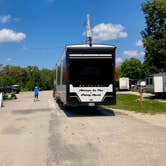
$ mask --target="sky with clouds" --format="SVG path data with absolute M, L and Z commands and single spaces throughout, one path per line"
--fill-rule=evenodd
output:
M 95 43 L 110 44 L 117 46 L 116 57 L 116 61 L 117 65 L 121 64 L 125 59 L 133 57 L 143 61 L 144 57 L 144 50 L 142 44 L 140 32 L 145 28 L 145 21 L 144 16 L 141 10 L 141 5 L 144 0 L 139 0 L 135 1 L 131 0 L 127 0 L 123 1 L 119 0 L 69 0 L 27 0 L 0 0 L 0 64 L 18 65 L 24 67 L 30 65 L 35 65 L 41 68 L 54 68 L 57 58 L 61 53 L 65 44 L 76 44 L 85 43 L 86 39 L 84 34 L 85 30 L 85 24 L 86 14 L 89 13 L 91 17 L 91 26 L 93 34 L 93 39 Z

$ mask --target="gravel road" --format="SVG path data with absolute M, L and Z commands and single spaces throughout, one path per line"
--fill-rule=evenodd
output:
M 40 91 L 39 101 L 35 102 L 33 100 L 33 92 L 20 93 L 17 100 L 8 101 L 4 103 L 4 107 L 0 109 L 0 166 L 123 166 L 165 166 L 166 162 L 165 158 L 166 154 L 166 128 L 163 126 L 156 123 L 150 123 L 143 118 L 138 118 L 123 111 L 115 111 L 99 108 L 95 111 L 84 109 L 73 110 L 69 109 L 64 111 L 59 108 L 53 99 L 51 91 Z

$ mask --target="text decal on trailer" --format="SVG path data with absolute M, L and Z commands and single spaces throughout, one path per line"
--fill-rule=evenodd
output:
M 73 87 L 73 85 L 70 85 L 70 91 L 71 93 L 75 92 L 78 96 L 81 101 L 84 102 L 101 102 L 103 99 L 107 91 L 108 92 L 113 92 L 113 85 L 111 84 L 107 87 Z

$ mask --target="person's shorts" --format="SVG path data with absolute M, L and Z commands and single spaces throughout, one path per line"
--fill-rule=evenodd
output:
M 38 93 L 35 93 L 34 96 L 37 97 L 38 97 Z

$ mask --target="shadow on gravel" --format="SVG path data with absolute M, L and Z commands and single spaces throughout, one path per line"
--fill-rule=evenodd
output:
M 51 110 L 47 109 L 26 109 L 24 110 L 18 110 L 12 111 L 12 114 L 23 114 L 21 115 L 31 114 L 39 112 L 47 112 Z
M 86 117 L 101 116 L 115 116 L 115 114 L 112 110 L 100 107 L 90 108 L 92 107 L 81 107 L 75 108 L 69 107 L 71 108 L 63 109 L 63 110 L 66 115 L 66 116 L 71 117 Z

